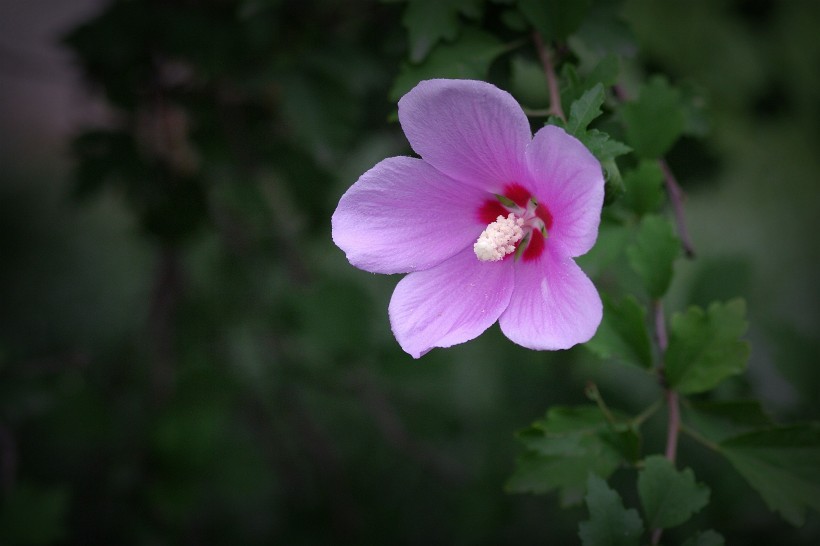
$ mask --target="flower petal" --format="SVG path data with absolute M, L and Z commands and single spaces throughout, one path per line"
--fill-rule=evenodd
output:
M 513 269 L 511 260 L 496 262 L 479 262 L 471 247 L 430 270 L 411 273 L 399 282 L 389 303 L 389 314 L 393 332 L 401 347 L 413 357 L 418 358 L 434 347 L 448 347 L 474 339 L 494 323 L 507 306 L 513 289 Z
M 580 141 L 566 133 L 563 129 L 548 125 L 537 132 L 526 153 L 532 189 L 540 201 L 544 202 L 555 220 L 550 231 L 550 244 L 559 244 L 562 253 L 573 257 L 585 254 L 594 244 L 596 240 L 604 194 L 604 179 L 600 163 Z
M 567 349 L 576 344 L 588 341 L 595 333 L 602 319 L 602 303 L 595 286 L 572 258 L 562 256 L 557 252 L 547 250 L 539 260 L 530 262 L 517 261 L 515 271 L 515 288 L 508 307 L 498 320 L 502 331 L 511 341 L 530 349 L 545 350 Z
M 444 175 L 422 160 L 406 157 L 392 157 L 384 160 L 362 175 L 356 183 L 343 195 L 332 217 L 332 236 L 334 241 L 346 254 L 351 264 L 367 271 L 378 273 L 397 273 L 427 269 L 438 264 L 474 243 L 484 228 L 474 212 L 486 198 L 487 193 L 465 185 Z
M 400 123 L 412 147 L 421 157 L 439 170 L 461 181 L 489 191 L 499 191 L 503 185 L 515 182 L 525 173 L 524 152 L 532 137 L 528 120 L 519 105 L 510 94 L 486 82 L 470 80 L 451 80 L 437 79 L 423 81 L 401 98 L 398 104 Z

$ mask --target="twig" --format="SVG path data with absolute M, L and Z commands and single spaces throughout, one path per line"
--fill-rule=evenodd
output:
M 544 43 L 540 35 L 537 31 L 533 31 L 533 39 L 547 79 L 550 101 L 550 105 L 548 110 L 548 114 L 557 116 L 566 123 L 566 118 L 562 108 L 559 87 L 553 61 L 552 52 Z
M 687 257 L 691 259 L 696 255 L 687 228 L 683 206 L 683 202 L 685 198 L 683 191 L 677 181 L 668 164 L 665 159 L 661 158 L 658 162 L 664 175 L 665 186 L 673 209 L 678 231 L 682 246 Z
M 666 385 L 664 360 L 666 351 L 668 347 L 668 338 L 663 307 L 661 300 L 653 300 L 652 306 L 655 328 L 655 336 L 660 353 L 661 359 L 658 370 L 664 388 L 664 392 L 667 405 L 667 433 L 665 453 L 665 457 L 674 464 L 676 457 L 678 441 L 681 425 L 679 401 L 679 396 L 677 392 Z M 662 528 L 657 528 L 652 531 L 651 544 L 655 545 L 659 544 L 662 533 Z

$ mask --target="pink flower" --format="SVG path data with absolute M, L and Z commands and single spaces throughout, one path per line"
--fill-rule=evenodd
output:
M 472 340 L 498 320 L 502 332 L 513 342 L 535 350 L 565 349 L 591 339 L 602 318 L 602 304 L 594 285 L 572 259 L 587 252 L 596 241 L 604 190 L 601 166 L 584 145 L 558 127 L 546 126 L 532 136 L 528 119 L 511 95 L 486 82 L 462 80 L 424 80 L 398 101 L 400 123 L 410 143 L 421 158 L 387 157 L 364 174 L 342 197 L 332 219 L 333 240 L 344 252 L 352 265 L 372 273 L 410 273 L 399 282 L 388 305 L 392 330 L 401 347 L 416 359 L 434 347 L 448 347 Z

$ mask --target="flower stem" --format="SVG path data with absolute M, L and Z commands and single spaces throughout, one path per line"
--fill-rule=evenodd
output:
M 721 451 L 720 446 L 708 439 L 702 435 L 696 430 L 681 424 L 681 431 L 689 436 L 706 447 L 714 451 L 719 452 Z
M 687 228 L 683 206 L 684 194 L 669 166 L 665 159 L 661 158 L 658 162 L 664 175 L 665 184 L 673 209 L 679 235 L 685 253 L 688 258 L 694 258 L 695 252 Z
M 566 118 L 562 108 L 559 88 L 553 60 L 553 53 L 544 43 L 540 35 L 537 31 L 533 31 L 533 39 L 546 76 L 550 100 L 550 105 L 548 110 L 548 114 L 553 115 L 566 122 Z
M 664 391 L 667 407 L 667 432 L 665 456 L 670 462 L 675 463 L 679 435 L 681 426 L 679 396 L 677 392 L 666 385 L 664 369 L 664 359 L 668 344 L 668 338 L 663 307 L 661 300 L 653 300 L 652 306 L 655 328 L 655 336 L 661 356 L 660 364 L 658 370 L 661 382 L 664 387 Z M 662 528 L 657 528 L 652 531 L 651 540 L 652 545 L 659 544 L 662 533 Z

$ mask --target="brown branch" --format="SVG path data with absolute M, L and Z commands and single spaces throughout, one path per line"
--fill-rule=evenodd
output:
M 550 105 L 548 110 L 548 114 L 556 116 L 566 122 L 566 118 L 562 108 L 559 87 L 554 65 L 553 52 L 544 43 L 540 35 L 537 31 L 533 31 L 533 39 L 546 76 L 550 99 Z
M 652 304 L 654 319 L 656 341 L 661 355 L 661 361 L 658 368 L 659 375 L 664 388 L 664 393 L 667 405 L 667 432 L 665 452 L 665 456 L 670 462 L 675 463 L 681 424 L 679 401 L 679 396 L 677 392 L 666 385 L 664 360 L 666 351 L 668 347 L 668 336 L 665 321 L 663 306 L 660 300 L 655 300 Z M 652 531 L 651 544 L 655 545 L 659 544 L 662 533 L 662 528 L 657 528 Z
M 687 257 L 691 259 L 696 255 L 687 228 L 683 206 L 685 196 L 669 166 L 665 159 L 661 158 L 658 162 L 664 175 L 665 186 L 672 205 L 678 232 L 682 246 Z

